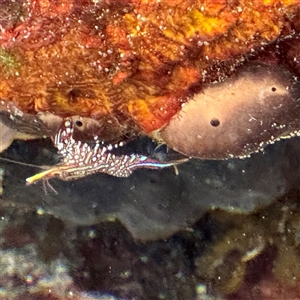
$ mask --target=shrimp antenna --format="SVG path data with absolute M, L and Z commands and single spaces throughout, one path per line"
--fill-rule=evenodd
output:
M 48 166 L 40 166 L 32 164 L 26 163 L 19 161 L 17 161 L 10 159 L 2 157 L 0 157 L 0 161 L 3 161 L 16 164 L 25 166 L 37 168 L 41 169 L 45 169 L 45 170 L 49 168 Z

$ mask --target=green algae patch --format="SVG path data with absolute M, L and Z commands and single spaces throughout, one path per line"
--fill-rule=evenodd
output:
M 8 76 L 13 74 L 18 71 L 20 64 L 18 59 L 16 55 L 10 51 L 0 48 L 0 71 L 4 76 Z

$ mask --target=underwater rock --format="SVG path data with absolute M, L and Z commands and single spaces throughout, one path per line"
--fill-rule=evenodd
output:
M 255 227 L 254 222 L 251 222 L 251 218 L 243 217 L 237 215 L 236 218 L 241 217 L 241 222 L 245 222 L 245 229 L 242 225 L 226 232 L 223 238 L 220 238 L 207 249 L 207 252 L 202 254 L 195 262 L 197 270 L 196 273 L 201 282 L 205 282 L 210 285 L 215 290 L 217 290 L 223 294 L 229 294 L 235 292 L 243 283 L 246 272 L 248 262 L 260 255 L 266 250 L 266 232 L 263 232 L 261 224 Z
M 188 156 L 206 159 L 222 159 L 232 157 L 243 157 L 263 149 L 267 144 L 272 143 L 279 139 L 299 135 L 300 123 L 300 85 L 298 79 L 283 66 L 252 63 L 250 62 L 229 78 L 223 82 L 208 85 L 190 101 L 184 105 L 178 116 L 174 117 L 166 127 L 162 129 L 160 133 L 162 138 L 171 148 Z
M 31 139 L 35 139 L 38 137 L 37 135 L 29 134 L 24 133 L 13 129 L 12 128 L 5 125 L 0 121 L 0 153 L 2 152 L 10 146 L 13 141 L 13 140 L 17 139 L 26 140 Z M 1 120 L 1 115 L 0 118 Z
M 18 109 L 15 105 L 9 104 L 2 99 L 0 99 L 0 124 L 4 124 L 4 125 L 21 133 L 31 135 L 36 138 L 49 136 L 51 133 L 50 128 L 52 128 L 51 124 L 55 122 L 50 122 L 48 121 L 49 124 L 46 123 L 36 115 L 28 114 L 24 113 Z M 50 118 L 48 116 L 47 120 Z M 44 114 L 47 115 L 49 114 Z
M 1 271 L 0 278 L 0 286 L 1 284 L 0 297 L 3 300 L 22 300 L 26 299 L 30 300 L 34 299 L 39 300 L 49 299 L 50 300 L 63 300 L 67 299 L 80 300 L 117 300 L 120 299 L 109 294 L 99 293 L 88 293 L 80 290 L 71 276 L 67 259 L 63 259 L 57 258 L 50 262 L 44 261 L 39 257 L 40 253 L 36 244 L 30 243 L 22 247 L 16 247 L 12 249 L 0 249 L 0 267 Z
M 0 123 L 1 142 L 0 145 L 0 152 L 4 151 L 6 148 L 10 146 L 15 137 L 17 132 L 14 130 L 6 126 L 2 123 Z
M 265 153 L 257 153 L 243 160 L 237 159 L 231 159 L 224 161 L 205 161 L 193 160 L 178 166 L 179 173 L 176 177 L 173 169 L 155 170 L 138 170 L 128 178 L 117 178 L 102 174 L 93 175 L 71 182 L 65 182 L 55 179 L 48 180 L 58 194 L 49 191 L 45 194 L 42 182 L 32 186 L 26 186 L 25 179 L 34 172 L 33 168 L 1 161 L 1 166 L 4 170 L 3 190 L 3 201 L 24 204 L 34 207 L 64 220 L 83 225 L 95 224 L 108 220 L 119 220 L 130 232 L 135 239 L 150 240 L 167 237 L 180 230 L 184 230 L 202 217 L 209 209 L 218 207 L 233 211 L 250 212 L 274 201 L 288 190 L 298 184 L 300 176 L 299 172 L 300 162 L 298 158 L 300 150 L 300 141 L 297 137 L 289 140 L 284 140 L 269 146 L 265 149 Z M 45 147 L 43 140 L 38 143 L 33 141 L 25 142 L 15 142 L 3 155 L 8 158 L 34 164 L 53 164 L 55 149 L 49 149 L 49 145 Z
M 211 212 L 205 222 L 212 224 L 209 238 L 202 251 L 198 251 L 195 261 L 195 275 L 203 285 L 209 286 L 212 293 L 223 295 L 224 299 L 230 300 L 235 299 L 247 300 L 260 299 L 297 299 L 299 294 L 299 278 L 300 280 L 298 231 L 299 217 L 299 188 L 288 193 L 278 201 L 252 214 L 246 215 L 230 213 L 219 210 Z M 202 227 L 207 223 L 203 222 Z
M 5 102 L 0 99 L 0 153 L 9 147 L 13 141 L 17 139 L 24 140 L 31 140 L 39 138 L 44 138 L 53 135 L 58 129 L 61 123 L 61 118 L 57 117 L 52 114 L 46 113 L 39 115 L 34 116 L 30 114 L 26 114 L 17 109 L 14 105 L 9 105 Z

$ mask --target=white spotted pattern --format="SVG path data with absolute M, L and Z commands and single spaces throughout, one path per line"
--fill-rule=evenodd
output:
M 127 177 L 137 168 L 161 168 L 174 165 L 174 162 L 166 163 L 162 163 L 156 160 L 150 159 L 145 156 L 136 154 L 116 156 L 109 151 L 123 145 L 123 142 L 114 145 L 110 144 L 105 146 L 103 142 L 100 142 L 97 136 L 94 137 L 94 145 L 91 145 L 77 141 L 73 138 L 74 126 L 71 119 L 67 118 L 62 127 L 53 139 L 53 141 L 58 150 L 58 152 L 63 158 L 61 171 L 57 176 L 64 180 L 70 180 L 75 179 L 99 172 L 104 173 L 118 177 Z

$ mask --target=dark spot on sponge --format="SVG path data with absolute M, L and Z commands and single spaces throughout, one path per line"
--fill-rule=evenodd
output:
M 220 121 L 217 119 L 212 119 L 210 122 L 211 125 L 215 127 L 216 127 L 220 125 Z

